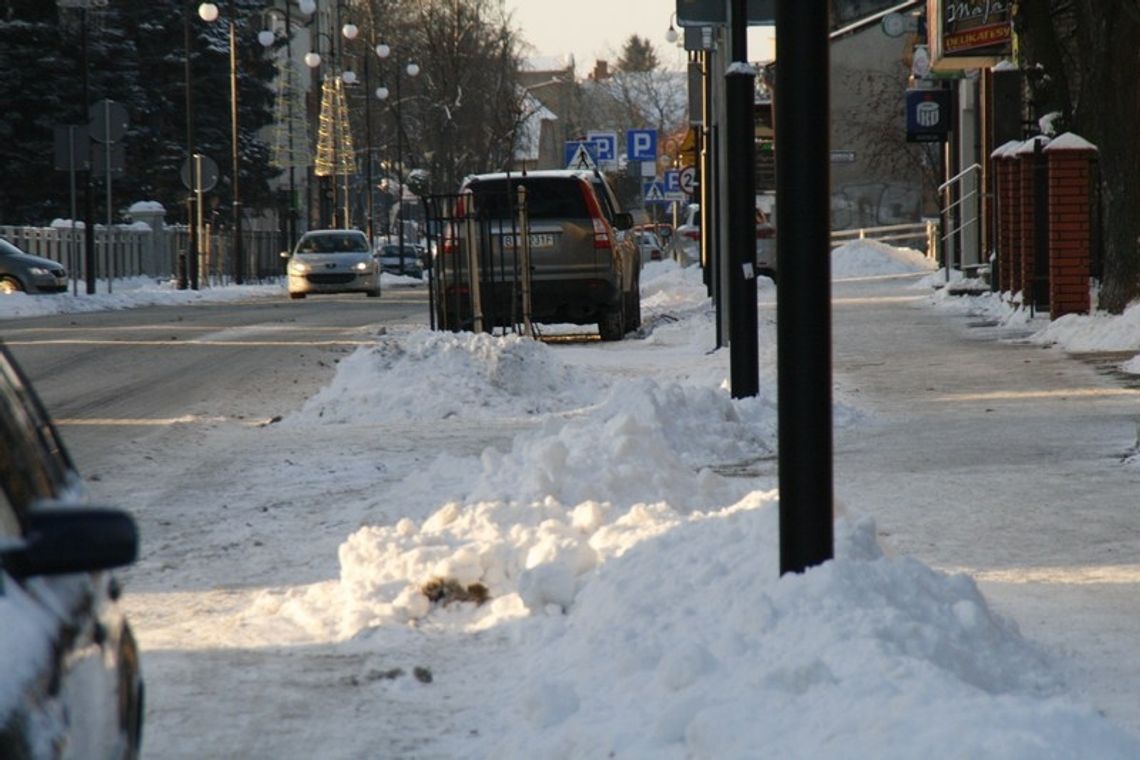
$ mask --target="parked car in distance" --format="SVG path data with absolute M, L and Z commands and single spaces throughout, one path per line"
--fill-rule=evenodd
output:
M 135 561 L 139 538 L 134 520 L 123 511 L 86 506 L 81 480 L 48 414 L 6 346 L 0 343 L 0 674 L 0 757 L 32 760 L 66 758 L 138 758 L 140 749 L 143 714 L 143 685 L 137 644 L 119 607 L 120 585 L 107 571 Z
M 658 261 L 662 260 L 663 256 L 662 250 L 663 246 L 657 235 L 652 229 L 652 225 L 642 227 L 635 227 L 633 231 L 633 236 L 637 244 L 640 254 L 642 266 L 651 261 Z
M 472 308 L 465 262 L 468 250 L 467 228 L 475 229 L 478 241 L 481 305 L 486 324 L 509 326 L 520 312 L 520 295 L 529 285 L 532 323 L 597 324 L 601 340 L 615 341 L 640 326 L 640 255 L 631 236 L 618 234 L 633 227 L 632 215 L 622 210 L 611 186 L 600 171 L 544 170 L 520 174 L 490 173 L 466 178 L 460 189 L 460 197 L 470 197 L 473 205 L 462 213 L 475 224 L 456 224 L 456 236 L 441 245 L 437 278 L 441 295 L 437 302 L 438 323 L 446 329 L 456 330 L 469 326 Z M 525 186 L 531 260 L 529 284 L 521 281 L 518 189 Z
M 671 257 L 684 267 L 700 262 L 701 235 L 700 226 L 700 204 L 691 203 L 686 205 L 679 223 L 674 232 L 671 247 Z
M 68 285 L 66 269 L 58 262 L 26 253 L 5 239 L 0 238 L 0 294 L 20 293 L 35 294 L 46 294 L 63 293 L 67 291 Z
M 380 265 L 374 256 L 366 235 L 362 231 L 351 229 L 321 229 L 304 233 L 290 254 L 284 251 L 281 256 L 287 259 L 287 287 L 290 298 L 299 299 L 311 294 L 346 293 L 362 292 L 371 298 L 380 296 Z
M 699 263 L 701 254 L 701 209 L 699 204 L 689 204 L 686 208 L 682 223 L 676 228 L 671 249 L 671 256 L 684 266 Z M 776 230 L 766 213 L 758 207 L 755 210 L 755 228 L 756 232 L 755 263 L 757 274 L 776 279 L 777 265 Z
M 382 243 L 378 249 L 378 256 L 382 271 L 390 274 L 407 276 L 419 279 L 423 277 L 424 265 L 424 253 L 421 247 L 405 244 L 402 249 L 398 243 Z

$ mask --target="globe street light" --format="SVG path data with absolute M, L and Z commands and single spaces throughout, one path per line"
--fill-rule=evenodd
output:
M 231 106 L 232 176 L 232 192 L 234 276 L 235 284 L 242 284 L 244 280 L 244 254 L 242 249 L 241 226 L 239 139 L 237 58 L 235 14 L 233 0 L 229 0 L 228 7 Z M 199 5 L 199 16 L 208 23 L 216 21 L 219 15 L 218 6 L 211 2 L 204 2 Z

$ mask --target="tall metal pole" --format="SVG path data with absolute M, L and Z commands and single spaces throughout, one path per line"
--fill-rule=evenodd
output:
M 191 45 L 192 40 L 190 19 L 194 9 L 194 0 L 187 0 L 184 10 L 185 98 L 187 150 L 187 160 L 190 166 L 191 181 L 187 201 L 187 222 L 189 238 L 186 260 L 178 270 L 178 289 L 198 289 L 198 214 L 195 208 L 195 194 L 201 182 L 201 178 L 198 172 L 198 162 L 195 157 L 194 110 L 193 112 Z
M 374 238 L 373 183 L 372 128 L 371 109 L 370 105 L 372 96 L 370 77 L 370 62 L 375 42 L 374 31 L 370 31 L 369 50 L 365 51 L 364 62 L 365 118 L 365 127 L 366 149 L 365 157 L 366 165 L 365 177 L 366 185 L 365 201 L 367 205 L 366 218 L 366 224 L 369 246 L 373 245 Z M 372 23 L 369 28 L 373 28 Z
M 727 252 L 729 309 L 731 394 L 735 399 L 756 396 L 759 390 L 759 375 L 755 260 L 756 252 L 755 167 L 755 70 L 747 61 L 747 25 L 746 0 L 732 0 L 730 22 L 732 63 L 726 76 L 726 111 L 725 130 L 727 161 L 727 185 L 731 189 L 725 200 L 728 218 Z
M 287 101 L 287 134 L 289 173 L 289 199 L 286 226 L 287 238 L 286 247 L 291 249 L 297 235 L 296 225 L 297 221 L 294 149 L 294 102 L 295 94 L 292 87 L 293 79 L 293 66 L 292 39 L 293 31 L 291 23 L 291 0 L 285 0 L 286 43 L 287 59 L 286 79 Z
M 833 558 L 833 456 L 831 391 L 830 223 L 829 212 L 829 67 L 828 4 L 823 0 L 776 0 L 776 106 L 779 288 L 777 306 L 780 527 L 781 574 L 802 571 Z
M 86 293 L 91 295 L 96 293 L 96 267 L 94 213 L 94 194 L 93 185 L 94 161 L 90 161 L 85 177 L 85 208 L 84 212 L 85 234 L 85 246 L 84 261 Z M 89 51 L 88 8 L 85 4 L 81 9 L 82 85 L 82 107 L 85 119 L 90 102 L 89 87 Z
M 243 284 L 245 272 L 244 254 L 242 248 L 240 179 L 238 100 L 238 82 L 235 1 L 229 0 L 229 43 L 230 65 L 232 162 L 232 187 L 233 195 L 232 208 L 233 246 L 235 280 L 236 284 Z
M 400 90 L 401 68 L 398 63 L 395 73 L 395 80 L 397 148 L 397 177 L 398 181 L 397 210 L 398 244 L 401 272 L 404 265 L 404 236 L 403 209 L 402 205 L 404 194 L 403 149 L 403 141 L 402 106 Z

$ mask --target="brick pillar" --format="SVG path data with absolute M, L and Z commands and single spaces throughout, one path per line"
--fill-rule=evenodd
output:
M 1017 237 L 1013 242 L 1013 252 L 1011 293 L 1023 293 L 1023 303 L 1031 303 L 1033 299 L 1036 219 L 1034 204 L 1035 200 L 1034 189 L 1034 150 L 1036 141 L 1047 142 L 1048 138 L 1038 136 L 1025 141 L 1014 153 L 1017 162 L 1018 208 L 1015 212 L 1018 216 Z
M 994 187 L 993 193 L 996 199 L 995 230 L 994 238 L 997 252 L 997 288 L 999 292 L 1010 292 L 1012 280 L 1012 252 L 1014 235 L 1019 219 L 1018 210 L 1019 187 L 1015 182 L 1015 170 L 1018 165 L 1011 152 L 1021 145 L 1020 141 L 1012 141 L 1000 147 L 991 154 L 991 163 L 993 167 Z
M 1089 283 L 1092 252 L 1092 205 L 1091 164 L 1097 153 L 1096 147 L 1071 132 L 1058 137 L 1045 148 L 1049 171 L 1049 215 L 1051 220 L 1049 240 L 1050 272 L 1050 315 L 1052 320 L 1069 313 L 1088 314 L 1091 308 Z

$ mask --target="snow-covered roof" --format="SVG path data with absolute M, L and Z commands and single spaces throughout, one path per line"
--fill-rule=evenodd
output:
M 575 63 L 573 55 L 569 54 L 558 56 L 538 56 L 524 59 L 521 63 L 521 67 L 523 71 L 534 72 L 562 72 L 568 69 L 573 69 Z
M 531 92 L 524 91 L 522 97 L 523 114 L 516 138 L 514 157 L 516 161 L 537 161 L 539 157 L 542 125 L 543 121 L 553 121 L 558 119 L 557 115 L 548 108 L 535 96 Z
M 1077 135 L 1071 132 L 1067 132 L 1055 138 L 1054 138 L 1044 150 L 1047 152 L 1057 150 L 1076 150 L 1097 151 L 1097 146 Z

